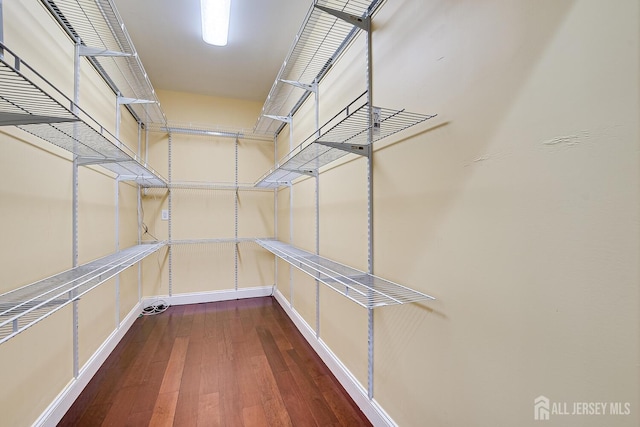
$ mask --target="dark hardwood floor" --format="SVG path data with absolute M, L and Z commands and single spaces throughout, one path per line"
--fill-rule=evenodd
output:
M 272 297 L 171 307 L 162 314 L 142 317 L 137 320 L 58 425 L 63 426 L 325 426 L 358 426 L 371 425 Z

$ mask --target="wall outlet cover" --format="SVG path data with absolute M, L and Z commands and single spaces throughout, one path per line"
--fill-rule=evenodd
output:
M 163 221 L 167 221 L 169 218 L 169 211 L 165 209 L 164 208 L 161 212 L 161 218 Z

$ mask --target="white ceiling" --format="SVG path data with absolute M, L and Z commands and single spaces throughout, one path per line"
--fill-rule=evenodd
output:
M 228 45 L 224 47 L 211 46 L 201 41 L 200 0 L 114 0 L 140 58 L 155 88 L 258 101 L 265 100 L 288 51 L 313 0 L 231 0 L 231 15 Z

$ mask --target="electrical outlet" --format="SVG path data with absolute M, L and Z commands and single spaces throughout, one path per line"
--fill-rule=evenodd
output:
M 168 221 L 169 219 L 169 211 L 165 209 L 164 208 L 161 212 L 161 219 L 164 221 Z

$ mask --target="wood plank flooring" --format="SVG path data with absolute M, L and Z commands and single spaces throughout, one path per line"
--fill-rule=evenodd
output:
M 60 422 L 59 426 L 321 426 L 367 426 L 371 425 L 272 297 L 250 299 L 171 307 L 162 314 L 142 317 L 137 320 Z

